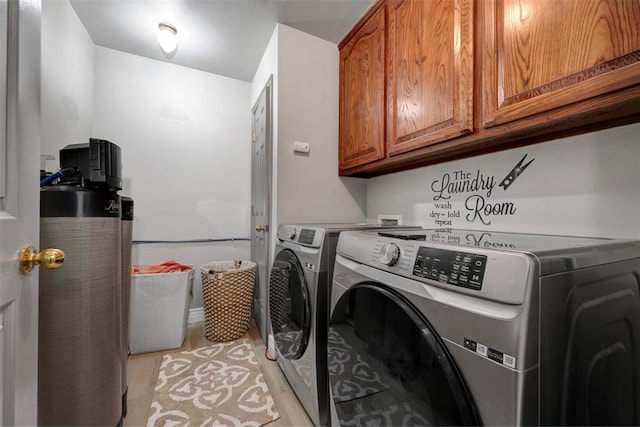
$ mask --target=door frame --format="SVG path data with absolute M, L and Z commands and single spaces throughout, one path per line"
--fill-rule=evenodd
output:
M 1 109 L 0 136 L 0 173 L 2 177 L 0 181 L 0 378 L 2 385 L 0 392 L 0 425 L 37 425 L 38 347 L 38 299 L 39 273 L 38 268 L 27 275 L 19 272 L 19 252 L 21 247 L 32 246 L 39 249 L 39 195 L 40 119 L 41 31 L 41 0 L 0 0 L 0 29 L 3 33 L 4 41 L 0 45 L 1 66 L 0 100 L 6 108 Z

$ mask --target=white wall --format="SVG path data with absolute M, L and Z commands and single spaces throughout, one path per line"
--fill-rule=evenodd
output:
M 277 26 L 276 26 L 259 64 L 251 83 L 251 105 L 254 106 L 265 85 L 273 74 L 274 86 L 277 84 L 278 76 L 278 36 L 279 32 Z M 274 89 L 274 98 L 277 93 Z M 277 105 L 276 101 L 273 105 Z
M 339 53 L 336 45 L 287 26 L 278 24 L 278 159 L 277 180 L 278 186 L 277 207 L 278 223 L 305 222 L 359 222 L 365 220 L 366 198 L 366 180 L 355 178 L 339 178 L 338 173 L 338 107 Z M 293 153 L 293 140 L 310 144 L 310 152 L 306 154 Z
M 47 0 L 42 2 L 42 10 L 41 105 L 41 153 L 56 155 L 55 161 L 46 161 L 47 171 L 57 171 L 59 167 L 59 150 L 68 144 L 88 142 L 91 132 L 91 123 L 93 112 L 94 58 L 94 44 L 70 4 L 67 0 Z
M 431 228 L 458 228 L 605 237 L 640 238 L 640 148 L 638 144 L 639 124 L 625 126 L 506 151 L 383 176 L 370 179 L 367 186 L 367 216 L 375 220 L 379 214 L 401 214 L 405 224 L 415 224 Z M 499 184 L 526 154 L 523 166 L 535 159 L 506 190 Z M 474 180 L 478 177 L 493 184 L 492 190 L 473 188 Z M 505 214 L 491 215 L 479 206 L 495 206 L 498 213 L 503 207 Z M 461 192 L 446 191 L 465 184 L 465 179 L 472 187 L 460 188 Z M 443 182 L 450 184 L 441 192 Z
M 250 131 L 250 83 L 100 47 L 96 47 L 93 136 L 111 141 L 121 147 L 123 170 L 123 194 L 134 199 L 133 240 L 174 240 L 250 238 L 250 175 L 251 156 Z M 133 265 L 143 265 L 172 260 L 198 267 L 207 261 L 250 258 L 250 248 L 248 240 L 224 243 L 136 244 L 133 250 Z M 202 306 L 201 281 L 197 270 L 192 307 Z
M 255 103 L 269 77 L 273 75 L 273 133 L 272 208 L 271 229 L 276 230 L 279 223 L 296 222 L 361 222 L 365 220 L 366 198 L 366 180 L 355 178 L 342 178 L 338 176 L 337 154 L 338 122 L 338 51 L 336 45 L 278 23 L 253 79 L 251 87 L 251 106 Z M 293 153 L 293 140 L 309 143 L 310 147 L 309 155 Z M 271 251 L 272 257 L 275 243 L 275 233 L 271 233 Z

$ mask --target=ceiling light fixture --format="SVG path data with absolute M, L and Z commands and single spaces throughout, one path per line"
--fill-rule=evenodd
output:
M 157 36 L 158 42 L 162 50 L 167 54 L 171 54 L 176 50 L 178 41 L 177 36 L 177 31 L 176 27 L 171 24 L 164 22 L 158 23 L 158 32 Z

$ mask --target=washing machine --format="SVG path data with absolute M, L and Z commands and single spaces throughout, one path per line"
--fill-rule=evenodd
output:
M 337 247 L 331 298 L 328 355 L 331 419 L 332 425 L 370 425 L 389 426 L 412 425 L 484 425 L 505 426 L 528 425 L 640 425 L 640 241 L 457 230 L 390 231 L 349 231 L 341 233 Z
M 338 235 L 344 230 L 369 229 L 379 230 L 420 229 L 420 227 L 392 226 L 369 224 L 283 224 L 278 227 L 275 255 L 269 277 L 268 306 L 270 323 L 278 364 L 307 413 L 315 425 L 326 425 L 330 422 L 327 365 L 326 361 L 327 351 L 328 303 Z

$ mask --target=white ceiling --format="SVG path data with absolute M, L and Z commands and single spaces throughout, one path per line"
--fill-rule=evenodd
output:
M 277 22 L 284 24 L 329 41 L 338 44 L 375 0 L 69 0 L 93 41 L 97 45 L 205 71 L 245 81 L 251 81 Z M 156 37 L 157 26 L 160 21 L 171 23 L 177 27 L 179 40 L 177 51 L 169 57 L 160 50 Z

